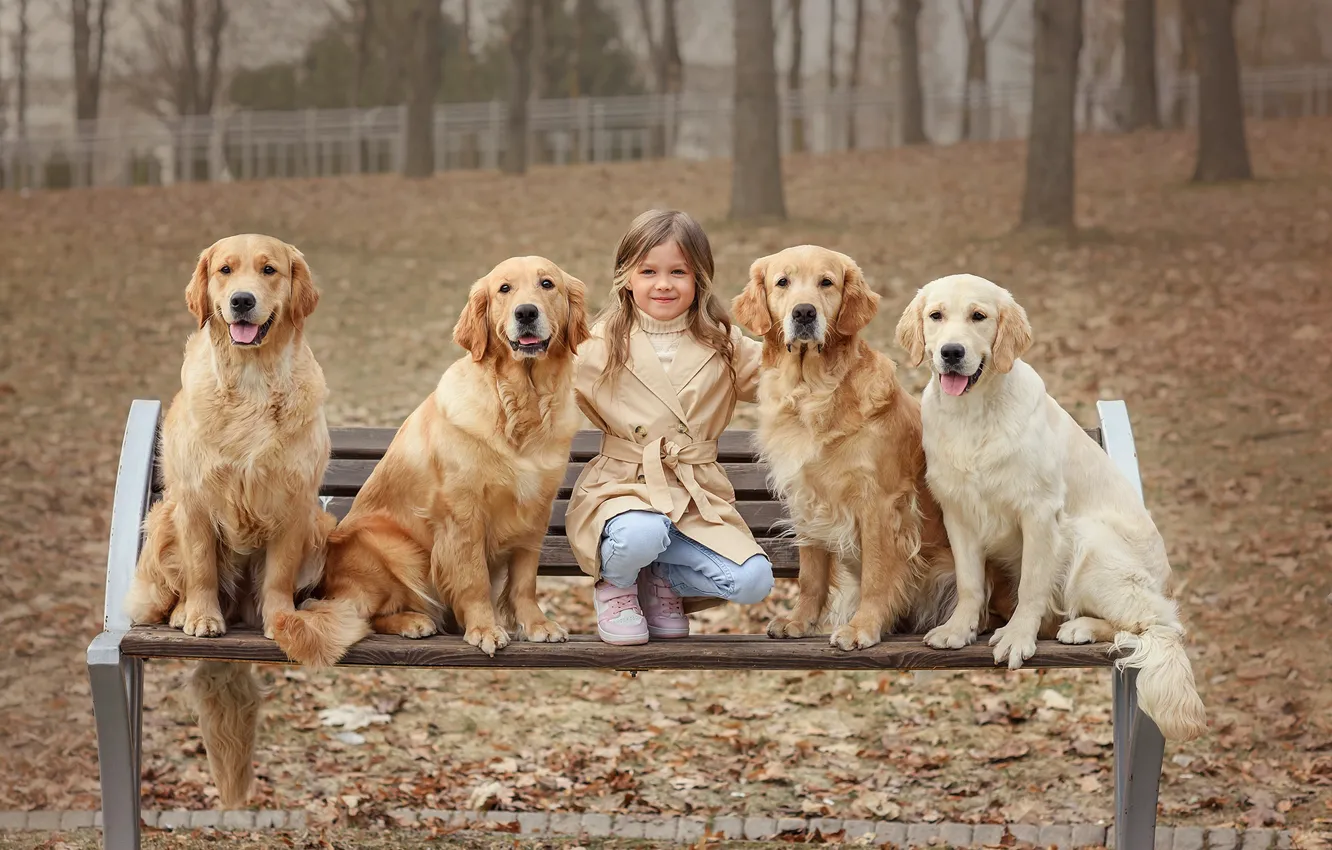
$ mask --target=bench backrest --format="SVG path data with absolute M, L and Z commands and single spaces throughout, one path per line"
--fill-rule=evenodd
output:
M 735 490 L 738 509 L 773 563 L 777 577 L 794 578 L 798 571 L 798 554 L 793 539 L 776 536 L 775 525 L 786 516 L 783 507 L 769 490 L 766 481 L 767 469 L 755 456 L 752 431 L 726 431 L 719 441 L 719 458 Z M 346 514 L 356 494 L 386 450 L 396 431 L 388 428 L 335 428 L 331 430 L 333 452 L 320 495 L 329 497 L 328 510 L 340 518 Z M 580 431 L 573 442 L 568 469 L 552 511 L 550 527 L 543 548 L 541 575 L 581 575 L 564 534 L 565 513 L 573 485 L 586 463 L 596 456 L 601 436 L 598 431 Z M 1100 429 L 1088 429 L 1089 435 L 1101 445 Z

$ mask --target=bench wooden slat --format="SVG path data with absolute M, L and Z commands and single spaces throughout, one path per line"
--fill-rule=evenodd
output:
M 332 443 L 332 456 L 336 459 L 365 459 L 376 460 L 382 457 L 384 452 L 396 433 L 395 428 L 339 428 L 330 428 Z M 719 459 L 723 462 L 753 462 L 756 458 L 754 447 L 754 432 L 746 430 L 730 430 L 724 432 L 719 441 Z M 584 430 L 577 433 L 572 445 L 571 460 L 585 463 L 597 455 L 602 433 L 592 430 Z M 1098 445 L 1102 444 L 1099 428 L 1087 428 L 1086 431 Z
M 321 489 L 321 495 L 334 496 L 355 496 L 377 464 L 375 459 L 335 459 L 330 461 Z M 766 481 L 767 469 L 766 465 L 750 462 L 729 462 L 721 464 L 736 491 L 737 499 L 764 500 L 771 498 Z M 586 465 L 582 460 L 569 463 L 558 497 L 563 500 L 571 497 L 573 486 Z
M 340 666 L 487 668 L 613 669 L 618 670 L 689 669 L 865 670 L 884 669 L 991 669 L 995 667 L 986 635 L 962 650 L 936 650 L 924 645 L 919 636 L 890 636 L 871 649 L 848 652 L 830 646 L 825 636 L 794 640 L 775 640 L 756 635 L 706 635 L 629 647 L 610 646 L 592 635 L 573 635 L 567 643 L 549 644 L 516 641 L 490 658 L 455 635 L 442 635 L 419 640 L 373 634 L 352 647 Z M 194 638 L 167 626 L 142 626 L 133 628 L 121 641 L 121 652 L 128 656 L 289 663 L 276 644 L 254 631 L 232 631 L 218 638 Z M 1043 640 L 1025 668 L 1108 667 L 1113 659 L 1111 643 L 1071 646 Z
M 392 428 L 330 428 L 330 434 L 332 439 L 333 457 L 341 459 L 380 459 L 397 431 Z M 752 462 L 755 458 L 752 431 L 733 430 L 724 432 L 718 442 L 719 458 L 722 462 Z M 583 430 L 576 433 L 572 444 L 571 455 L 572 460 L 585 462 L 598 455 L 602 434 L 594 430 Z
M 760 501 L 738 500 L 735 504 L 738 511 L 756 537 L 771 536 L 778 531 L 777 524 L 786 518 L 784 507 L 781 503 L 772 501 Z M 560 499 L 553 503 L 548 534 L 555 535 L 563 535 L 565 530 L 565 520 L 568 504 L 568 500 Z M 340 520 L 344 518 L 351 507 L 353 498 L 344 496 L 329 498 L 327 510 Z

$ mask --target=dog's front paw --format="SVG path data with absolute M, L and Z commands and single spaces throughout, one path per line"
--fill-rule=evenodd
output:
M 431 636 L 437 633 L 437 628 L 433 619 L 427 615 L 414 612 L 404 612 L 399 615 L 398 628 L 398 634 L 405 638 L 419 639 Z
M 846 651 L 869 648 L 879 643 L 882 638 L 877 631 L 857 626 L 853 623 L 837 627 L 832 633 L 830 639 L 830 644 Z
M 552 619 L 545 618 L 525 625 L 522 630 L 522 637 L 531 642 L 563 642 L 567 640 L 568 636 L 567 630 Z
M 1068 621 L 1062 624 L 1057 633 L 1056 638 L 1060 643 L 1073 645 L 1094 643 L 1097 637 L 1095 625 L 1098 621 L 1088 617 L 1080 617 Z
M 929 631 L 923 639 L 926 644 L 936 649 L 959 649 L 969 645 L 975 641 L 977 634 L 975 629 L 962 624 L 958 624 L 950 621 Z
M 185 634 L 198 637 L 214 637 L 224 635 L 227 631 L 225 622 L 220 612 L 216 610 L 211 611 L 194 609 L 188 609 L 183 612 L 182 618 L 183 622 L 182 627 Z
M 994 664 L 1002 664 L 1007 659 L 1009 669 L 1014 670 L 1019 669 L 1025 661 L 1034 655 L 1036 648 L 1037 633 L 1038 629 L 1010 621 L 1010 623 L 996 630 L 988 643 L 994 647 Z
M 486 627 L 468 627 L 465 632 L 464 638 L 467 643 L 478 648 L 487 655 L 493 657 L 496 651 L 508 645 L 510 638 L 506 631 L 498 626 L 493 625 Z
M 772 638 L 801 638 L 813 633 L 814 625 L 811 621 L 801 619 L 779 616 L 771 620 L 767 628 L 767 634 Z

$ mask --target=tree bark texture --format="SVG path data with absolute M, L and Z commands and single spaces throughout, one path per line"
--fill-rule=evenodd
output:
M 409 95 L 407 105 L 405 151 L 403 162 L 403 176 L 415 178 L 428 177 L 434 173 L 434 108 L 440 82 L 442 55 L 443 18 L 440 0 L 416 0 L 417 4 L 413 18 L 413 45 L 409 78 Z
M 1025 182 L 1020 226 L 1065 229 L 1074 227 L 1075 162 L 1074 157 L 1074 115 L 1082 31 L 1082 0 L 1036 0 L 1032 107 Z
M 898 0 L 896 27 L 899 48 L 900 68 L 898 77 L 901 131 L 901 142 L 905 145 L 926 144 L 928 140 L 925 129 L 923 88 L 920 64 L 919 20 L 921 11 L 921 0 Z
M 1250 179 L 1252 175 L 1246 139 L 1239 65 L 1234 32 L 1234 0 L 1186 0 L 1185 4 L 1195 24 L 1199 95 L 1198 134 L 1198 150 L 1194 182 L 1208 182 Z
M 778 125 L 779 117 L 774 50 L 775 35 L 772 6 L 767 0 L 734 3 L 734 34 L 736 69 L 734 96 L 733 169 L 730 217 L 735 220 L 786 217 L 781 169 Z
M 535 0 L 513 0 L 511 8 L 512 20 L 509 36 L 510 72 L 507 124 L 507 142 L 501 164 L 502 172 L 510 174 L 524 174 L 528 166 L 527 140 L 528 136 L 529 101 L 528 97 L 531 86 L 531 48 Z
M 1156 56 L 1156 0 L 1125 0 L 1123 18 L 1124 81 L 1127 95 L 1125 129 L 1130 131 L 1161 126 L 1158 102 Z
M 799 153 L 805 151 L 805 126 L 804 117 L 801 113 L 802 106 L 800 93 L 803 87 L 803 15 L 802 0 L 790 0 L 789 7 L 791 18 L 791 59 L 788 69 L 787 88 L 796 104 L 795 114 L 791 116 L 791 136 L 790 145 L 792 153 Z
M 857 148 L 856 129 L 856 111 L 854 103 L 856 92 L 860 84 L 860 69 L 862 57 L 863 37 L 865 7 L 864 0 L 855 0 L 853 42 L 848 79 L 848 102 L 846 120 L 846 128 L 847 150 L 853 150 Z

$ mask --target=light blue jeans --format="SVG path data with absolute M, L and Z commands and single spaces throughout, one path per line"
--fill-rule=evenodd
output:
M 762 601 L 774 586 L 773 566 L 766 556 L 759 554 L 750 557 L 742 564 L 736 564 L 681 533 L 665 515 L 649 511 L 628 511 L 612 518 L 604 526 L 601 540 L 602 578 L 616 587 L 625 588 L 634 585 L 641 570 L 650 566 L 682 597 L 715 597 L 742 604 L 752 604 Z

